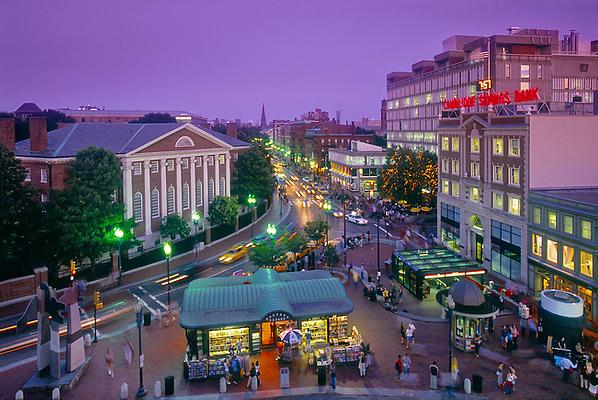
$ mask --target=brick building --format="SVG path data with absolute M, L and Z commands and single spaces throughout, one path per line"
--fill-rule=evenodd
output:
M 177 213 L 190 223 L 192 211 L 198 210 L 205 216 L 208 211 L 208 205 L 216 195 L 229 195 L 233 163 L 241 152 L 249 148 L 249 144 L 232 137 L 236 131 L 232 126 L 229 130 L 230 136 L 188 124 L 130 124 L 76 123 L 47 133 L 45 117 L 29 117 L 31 138 L 14 144 L 15 154 L 27 171 L 27 179 L 34 187 L 42 190 L 42 201 L 46 201 L 49 189 L 64 189 L 69 166 L 78 151 L 90 146 L 100 147 L 113 152 L 120 159 L 123 175 L 123 189 L 120 195 L 125 205 L 127 219 L 133 217 L 138 224 L 134 233 L 150 248 L 159 238 L 161 219 L 168 214 Z M 0 140 L 11 148 L 10 136 L 14 137 L 14 120 L 1 119 L 0 124 Z

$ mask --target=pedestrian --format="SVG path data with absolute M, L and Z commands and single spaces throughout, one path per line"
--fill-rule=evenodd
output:
M 513 324 L 511 328 L 511 330 L 513 338 L 513 349 L 516 350 L 517 350 L 518 346 L 518 338 L 520 335 L 518 330 L 515 324 Z
M 504 372 L 504 364 L 500 362 L 495 373 L 497 376 L 497 384 L 498 388 L 502 391 L 504 388 L 504 383 L 505 379 Z
M 255 363 L 252 363 L 249 375 L 247 384 L 247 388 L 252 390 L 253 391 L 257 390 L 257 381 Z
M 566 341 L 564 337 L 560 337 L 562 338 L 558 341 L 557 346 L 560 349 L 567 349 L 567 345 Z
M 580 360 L 581 365 L 579 366 L 580 386 L 583 389 L 589 389 L 589 378 L 591 374 L 591 365 L 590 363 L 585 361 L 586 360 Z
M 334 389 L 336 389 L 336 366 L 334 361 L 333 359 L 329 365 L 330 377 L 330 386 Z
M 482 340 L 480 339 L 476 339 L 474 345 L 475 346 L 474 351 L 475 356 L 479 358 L 479 353 L 481 346 Z
M 236 346 L 237 354 L 241 354 L 242 350 L 242 343 L 240 339 L 238 339 L 237 343 L 236 341 Z
M 307 329 L 306 332 L 305 336 L 306 346 L 306 352 L 308 352 L 310 348 L 311 338 L 312 340 L 312 335 L 309 329 Z
M 593 398 L 596 398 L 598 395 L 598 371 L 593 371 L 590 376 L 589 379 L 589 391 Z
M 459 371 L 459 364 L 457 358 L 453 355 L 452 359 L 451 360 L 451 375 L 453 382 L 456 382 L 458 377 Z
M 537 334 L 538 340 L 540 344 L 546 344 L 545 339 L 544 341 L 543 323 L 541 319 L 539 319 L 537 329 Z
M 403 289 L 401 288 L 399 288 L 398 301 L 399 303 L 403 303 Z
M 562 377 L 562 381 L 566 383 L 569 383 L 569 379 L 575 368 L 576 369 L 577 368 L 577 364 L 572 362 L 571 360 L 565 357 L 563 357 L 561 363 L 561 368 L 563 371 Z
M 367 242 L 369 243 L 371 240 L 371 233 L 368 229 L 367 234 Z
M 105 359 L 107 367 L 108 374 L 110 377 L 114 377 L 113 364 L 113 354 L 109 347 L 108 349 L 107 347 L 105 355 Z
M 535 337 L 537 337 L 537 330 L 535 320 L 532 318 L 531 317 L 528 321 L 528 330 L 527 328 L 529 338 L 531 339 Z
M 397 380 L 400 380 L 401 375 L 403 371 L 403 363 L 401 355 L 398 355 L 398 357 L 395 363 L 395 369 L 397 372 Z
M 432 361 L 434 362 L 429 366 L 430 380 L 430 389 L 435 390 L 437 389 L 437 380 L 439 372 L 439 369 L 436 361 Z
M 406 353 L 403 357 L 403 373 L 406 375 L 404 376 L 409 376 L 411 364 L 412 362 L 408 354 Z
M 491 317 L 490 316 L 488 323 L 488 330 L 490 334 L 493 334 L 494 332 L 494 325 L 496 317 L 495 315 Z
M 366 363 L 365 354 L 362 352 L 361 351 L 358 362 L 358 367 L 361 378 L 366 376 Z
M 257 383 L 258 387 L 261 385 L 261 381 L 260 376 L 261 376 L 259 360 L 256 360 L 255 364 L 256 372 Z
M 501 346 L 504 348 L 506 348 L 507 330 L 505 325 L 502 325 L 501 330 L 501 339 L 500 337 Z
M 124 357 L 128 367 L 130 367 L 132 363 L 133 353 L 133 346 L 128 336 L 125 336 L 122 346 L 123 348 Z
M 507 326 L 506 335 L 506 349 L 507 353 L 511 353 L 511 352 L 513 348 L 513 335 L 510 329 Z
M 230 385 L 230 376 L 231 378 L 230 369 L 230 364 L 229 360 L 225 360 L 224 365 L 225 378 L 227 385 Z
M 414 333 L 416 328 L 412 322 L 410 322 L 406 330 L 407 343 L 407 347 L 405 348 L 409 349 L 413 343 L 414 341 Z
M 354 284 L 354 288 L 356 289 L 358 285 L 359 277 L 359 272 L 355 269 L 352 270 L 352 275 Z
M 514 388 L 517 377 L 514 372 L 514 370 L 510 369 L 507 375 L 504 385 L 505 390 L 505 394 L 509 395 L 513 393 L 514 392 Z
M 401 343 L 404 346 L 406 343 L 406 331 L 403 322 L 401 322 L 400 325 Z

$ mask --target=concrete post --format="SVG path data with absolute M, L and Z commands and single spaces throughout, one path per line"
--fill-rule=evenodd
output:
M 52 391 L 51 395 L 51 399 L 54 400 L 60 400 L 60 389 L 58 388 L 54 388 Z
M 15 395 L 15 400 L 24 400 L 24 394 L 22 390 L 18 390 Z
M 129 396 L 128 395 L 128 385 L 127 383 L 123 383 L 121 386 L 120 391 L 120 400 L 127 400 Z
M 154 397 L 156 398 L 160 398 L 162 395 L 162 391 L 161 382 L 160 380 L 156 380 L 154 387 Z

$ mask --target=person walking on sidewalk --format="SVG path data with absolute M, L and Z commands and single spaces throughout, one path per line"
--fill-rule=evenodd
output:
M 362 352 L 361 351 L 358 362 L 358 367 L 361 378 L 366 376 L 366 363 L 365 354 Z
M 330 387 L 331 385 L 332 389 L 336 389 L 336 383 L 337 379 L 336 374 L 336 366 L 334 360 L 332 360 L 329 366 L 330 376 Z
M 125 359 L 126 362 L 128 367 L 130 367 L 132 363 L 133 354 L 134 354 L 133 346 L 128 336 L 125 336 L 122 346 Z
M 106 349 L 105 358 L 108 374 L 109 376 L 114 378 L 113 363 L 113 354 L 109 347 Z
M 401 343 L 404 347 L 406 343 L 406 332 L 405 327 L 402 321 L 400 324 Z
M 395 363 L 395 369 L 397 372 L 397 380 L 400 380 L 402 372 L 403 372 L 403 361 L 401 355 L 398 355 L 398 357 Z
M 434 362 L 429 366 L 430 380 L 430 389 L 435 390 L 437 389 L 437 380 L 439 372 L 439 369 L 436 361 L 432 361 Z
M 354 284 L 354 288 L 357 289 L 359 278 L 359 272 L 354 268 L 352 271 L 352 275 Z
M 409 376 L 411 364 L 412 362 L 408 354 L 406 353 L 403 357 L 403 372 L 407 378 Z
M 497 387 L 502 390 L 503 390 L 505 378 L 504 373 L 504 364 L 500 362 L 495 373 L 497 376 Z
M 414 339 L 414 333 L 416 328 L 412 322 L 410 322 L 406 330 L 407 343 L 407 347 L 405 348 L 409 349 L 413 343 Z
M 474 355 L 479 358 L 479 352 L 481 347 L 482 341 L 481 339 L 477 340 L 476 338 L 474 345 Z
M 258 388 L 261 384 L 261 381 L 260 376 L 261 376 L 259 360 L 258 359 L 255 363 L 256 373 L 257 382 Z

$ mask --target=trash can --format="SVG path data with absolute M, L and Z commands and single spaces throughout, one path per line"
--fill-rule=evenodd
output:
M 325 386 L 326 384 L 326 375 L 327 371 L 326 366 L 319 366 L 318 368 L 317 366 L 318 385 L 321 386 Z
M 148 311 L 143 314 L 143 322 L 144 326 L 150 326 L 151 324 L 151 313 L 152 312 Z
M 473 375 L 472 376 L 472 391 L 476 393 L 482 393 L 483 377 L 480 375 L 475 374 Z
M 165 396 L 173 395 L 174 393 L 174 380 L 175 380 L 174 376 L 169 376 L 165 377 L 165 390 L 164 392 Z
M 289 379 L 289 369 L 285 367 L 284 368 L 280 368 L 280 388 L 289 388 L 290 384 Z

